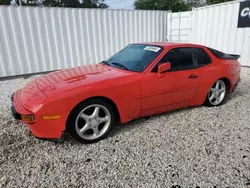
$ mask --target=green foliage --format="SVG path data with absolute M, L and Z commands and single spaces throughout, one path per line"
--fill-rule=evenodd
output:
M 0 5 L 10 5 L 10 0 L 0 0 Z
M 108 8 L 108 5 L 104 3 L 104 0 L 83 0 L 81 4 L 80 1 L 76 0 L 42 0 L 44 1 L 32 0 L 31 1 L 27 0 L 29 1 L 22 1 L 22 6 L 37 6 L 56 7 L 62 7 L 81 8 Z M 0 5 L 10 5 L 10 0 L 0 0 Z M 16 5 L 19 5 L 19 0 L 16 0 Z
M 234 0 L 207 0 L 206 3 L 208 5 L 216 4 L 221 3 L 232 1 Z
M 191 10 L 193 6 L 194 7 L 200 7 L 205 5 L 209 5 L 226 2 L 231 1 L 233 0 L 205 0 L 207 1 L 201 0 L 135 0 L 135 7 L 136 9 L 149 10 L 172 10 L 173 12 L 186 11 Z
M 63 7 L 80 8 L 105 8 L 109 7 L 103 2 L 105 1 L 91 0 L 86 0 L 81 3 L 77 0 L 44 0 L 43 3 L 44 6 L 53 7 Z
M 200 7 L 204 5 L 204 1 L 198 0 L 186 0 L 186 2 L 188 5 L 190 9 L 194 7 L 197 8 L 195 7 Z
M 134 5 L 136 9 L 149 10 L 172 10 L 174 12 L 181 11 L 185 11 L 189 9 L 189 7 L 187 3 L 183 0 L 136 0 Z

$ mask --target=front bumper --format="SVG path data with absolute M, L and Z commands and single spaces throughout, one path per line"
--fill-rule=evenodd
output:
M 40 118 L 39 119 L 39 115 L 35 114 L 38 120 L 34 123 L 30 124 L 23 122 L 21 116 L 24 114 L 28 114 L 32 113 L 23 108 L 21 103 L 16 97 L 13 93 L 11 96 L 12 105 L 11 106 L 11 113 L 14 119 L 15 119 L 22 122 L 27 125 L 30 130 L 35 137 L 39 139 L 57 142 L 61 144 L 64 140 L 64 131 L 60 131 L 60 129 L 57 129 L 57 124 L 59 124 L 61 123 L 56 121 L 50 120 L 46 120 L 46 122 Z

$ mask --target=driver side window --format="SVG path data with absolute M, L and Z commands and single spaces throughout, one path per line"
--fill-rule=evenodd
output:
M 193 60 L 193 55 L 192 48 L 186 47 L 182 48 L 175 48 L 168 51 L 165 55 L 159 62 L 153 70 L 153 72 L 157 72 L 158 68 L 159 65 L 163 63 L 170 62 L 171 66 L 171 69 L 168 71 L 171 72 L 176 71 L 193 69 L 195 68 Z

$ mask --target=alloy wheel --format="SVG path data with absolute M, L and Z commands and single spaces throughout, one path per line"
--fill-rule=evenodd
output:
M 225 83 L 221 80 L 217 80 L 215 84 L 211 87 L 209 92 L 208 95 L 208 99 L 211 104 L 215 106 L 220 104 L 224 99 L 226 94 L 226 87 Z
M 75 128 L 78 135 L 82 138 L 88 140 L 94 140 L 99 138 L 103 136 L 109 129 L 111 122 L 111 114 L 108 109 L 104 106 L 99 104 L 94 104 L 88 106 L 81 111 L 78 115 L 75 122 Z

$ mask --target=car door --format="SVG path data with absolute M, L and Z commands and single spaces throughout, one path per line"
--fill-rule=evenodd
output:
M 193 53 L 195 58 L 196 68 L 197 71 L 199 76 L 199 81 L 197 91 L 195 96 L 193 100 L 191 105 L 200 105 L 205 100 L 207 93 L 215 80 L 212 78 L 216 77 L 215 73 L 217 73 L 221 71 L 216 71 L 216 69 L 221 69 L 218 67 L 216 68 L 212 63 L 212 59 L 207 52 L 208 50 L 205 48 L 204 48 L 197 47 L 193 48 Z
M 173 48 L 168 51 L 165 55 L 151 71 L 146 74 L 142 82 L 142 115 L 148 115 L 153 113 L 151 112 L 147 113 L 148 110 L 153 109 L 158 114 L 157 108 L 158 108 L 164 111 L 164 107 L 174 105 L 173 109 L 174 108 L 179 108 L 187 106 L 188 102 L 194 97 L 198 84 L 199 80 L 199 76 L 195 68 L 194 58 L 192 48 L 186 47 L 180 48 Z M 166 72 L 161 74 L 157 73 L 158 67 L 160 64 L 166 62 L 170 62 L 171 66 L 170 70 Z M 165 109 L 171 109 L 170 107 Z

